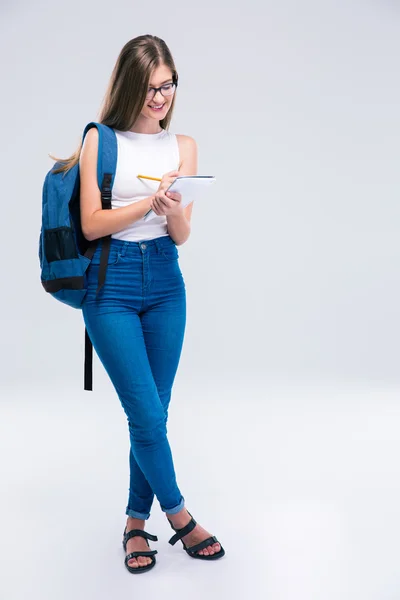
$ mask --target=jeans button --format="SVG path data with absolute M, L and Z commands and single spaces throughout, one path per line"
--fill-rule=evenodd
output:
M 142 243 L 144 244 L 141 244 L 141 248 L 144 249 L 146 248 L 146 244 Z

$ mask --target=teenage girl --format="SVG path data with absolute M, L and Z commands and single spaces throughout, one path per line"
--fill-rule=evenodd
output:
M 197 146 L 193 137 L 171 133 L 168 129 L 173 113 L 178 77 L 170 51 L 162 39 L 151 35 L 142 35 L 131 40 L 123 47 L 115 65 L 98 121 L 114 129 L 118 146 L 117 166 L 112 192 L 112 210 L 103 210 L 97 180 L 98 131 L 96 127 L 89 129 L 79 149 L 69 160 L 69 164 L 80 161 L 80 204 L 82 230 L 88 241 L 112 234 L 105 283 L 96 298 L 101 248 L 100 240 L 88 269 L 88 289 L 82 308 L 85 325 L 93 345 L 114 386 L 127 417 L 130 440 L 130 483 L 123 543 L 126 567 L 132 574 L 147 571 L 155 566 L 157 550 L 150 549 L 148 540 L 157 541 L 157 537 L 143 530 L 155 496 L 175 533 L 170 540 L 171 545 L 180 540 L 189 556 L 207 560 L 221 558 L 225 553 L 217 538 L 197 523 L 186 508 L 184 498 L 178 486 L 166 427 L 172 387 L 180 358 L 186 321 L 186 294 L 184 280 L 179 266 L 177 246 L 186 242 L 190 234 L 193 203 L 183 208 L 180 194 L 166 195 L 165 191 L 178 175 L 197 175 Z M 147 222 L 143 218 L 150 208 L 157 215 Z M 161 182 L 137 177 L 138 173 L 160 178 Z

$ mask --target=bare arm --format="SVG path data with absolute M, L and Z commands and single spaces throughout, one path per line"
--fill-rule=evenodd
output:
M 79 159 L 80 175 L 80 205 L 82 230 L 86 239 L 91 241 L 120 231 L 136 221 L 142 218 L 151 207 L 152 195 L 125 207 L 121 207 L 110 210 L 102 208 L 101 194 L 97 181 L 98 130 L 94 126 L 86 134 Z
M 191 232 L 191 218 L 193 207 L 193 202 L 190 202 L 178 215 L 167 215 L 167 220 L 168 232 L 177 245 L 185 243 L 189 237 Z M 197 143 L 192 137 L 185 135 L 179 135 L 178 140 L 180 153 L 182 160 L 179 171 L 179 176 L 197 175 L 198 165 L 198 154 Z

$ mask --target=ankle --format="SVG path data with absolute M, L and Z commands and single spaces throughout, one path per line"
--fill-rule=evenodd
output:
M 183 527 L 187 524 L 188 524 L 191 519 L 190 515 L 185 507 L 183 507 L 182 510 L 177 513 L 172 514 L 168 513 L 166 513 L 167 518 L 171 521 L 175 528 L 179 529 Z
M 135 518 L 128 516 L 127 519 L 127 530 L 136 529 L 144 529 L 145 521 L 145 520 Z

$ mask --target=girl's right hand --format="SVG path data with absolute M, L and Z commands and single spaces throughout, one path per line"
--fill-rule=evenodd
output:
M 166 189 L 172 184 L 179 175 L 179 170 L 173 170 L 163 175 L 158 188 L 157 193 L 162 192 L 165 194 Z

